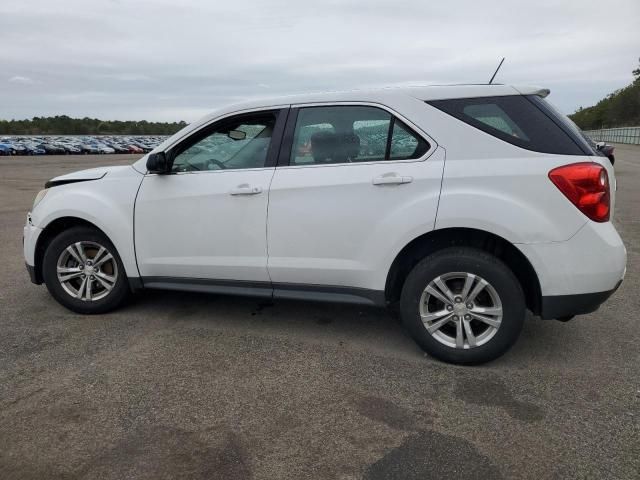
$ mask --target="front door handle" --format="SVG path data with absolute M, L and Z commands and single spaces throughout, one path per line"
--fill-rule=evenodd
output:
M 242 184 L 230 190 L 230 195 L 254 195 L 262 193 L 262 188 L 257 186 L 251 186 L 248 184 Z
M 394 173 L 392 174 L 387 174 L 377 177 L 372 180 L 373 185 L 393 185 L 410 183 L 413 181 L 413 177 L 409 176 L 401 176 Z

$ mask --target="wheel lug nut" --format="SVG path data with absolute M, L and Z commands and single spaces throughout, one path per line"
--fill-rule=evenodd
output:
M 454 314 L 453 319 L 455 321 L 459 320 L 459 318 L 456 314 L 455 316 Z
M 465 306 L 469 309 L 472 309 L 473 308 L 473 304 L 469 303 Z
M 471 316 L 467 314 L 467 315 L 464 316 L 464 317 L 466 320 L 470 320 L 471 318 Z
M 463 300 L 459 297 L 455 297 L 454 301 L 457 303 L 461 303 L 462 301 Z
M 446 307 L 448 311 L 452 311 L 453 310 L 453 306 L 449 305 Z

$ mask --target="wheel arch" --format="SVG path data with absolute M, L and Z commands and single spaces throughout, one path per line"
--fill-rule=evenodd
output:
M 34 267 L 36 283 L 43 283 L 42 266 L 45 252 L 48 246 L 54 238 L 62 232 L 71 228 L 79 226 L 89 227 L 98 231 L 113 243 L 113 242 L 103 230 L 93 223 L 87 220 L 77 217 L 67 216 L 57 218 L 49 223 L 45 227 L 38 237 L 36 244 L 34 256 Z
M 502 237 L 486 231 L 470 228 L 445 228 L 426 233 L 412 240 L 399 252 L 392 263 L 387 275 L 385 286 L 385 297 L 387 302 L 392 304 L 398 301 L 407 275 L 420 260 L 433 253 L 448 247 L 460 246 L 477 248 L 492 254 L 499 258 L 510 268 L 517 278 L 524 292 L 527 308 L 538 316 L 541 309 L 541 290 L 538 276 L 530 262 L 522 252 L 510 242 Z

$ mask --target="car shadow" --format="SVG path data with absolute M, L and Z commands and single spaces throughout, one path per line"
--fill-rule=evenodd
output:
M 134 315 L 159 320 L 169 328 L 201 328 L 227 330 L 243 334 L 279 336 L 291 341 L 331 345 L 360 350 L 412 360 L 427 358 L 435 362 L 441 363 L 425 355 L 405 331 L 399 319 L 386 309 L 364 306 L 307 301 L 258 299 L 252 297 L 230 296 L 201 293 L 147 290 L 136 294 L 127 306 L 115 315 Z M 576 339 L 573 322 L 565 323 L 542 320 L 528 313 L 520 339 L 506 355 L 483 366 L 487 368 L 510 366 L 518 368 L 536 362 L 550 363 L 569 360 L 584 348 L 580 338 Z
M 364 306 L 309 301 L 258 299 L 251 297 L 229 296 L 199 293 L 149 290 L 137 293 L 122 313 L 161 319 L 171 327 L 200 327 L 241 331 L 251 334 L 285 336 L 296 341 L 329 344 L 360 349 L 375 350 L 382 353 L 414 358 L 424 357 L 423 353 L 405 332 L 399 320 L 386 309 Z

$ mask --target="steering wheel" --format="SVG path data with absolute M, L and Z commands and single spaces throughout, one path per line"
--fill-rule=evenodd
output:
M 213 170 L 211 167 L 212 164 L 218 166 L 220 170 L 221 169 L 226 169 L 225 165 L 221 162 L 215 159 L 210 159 L 206 161 L 207 167 L 208 170 Z

